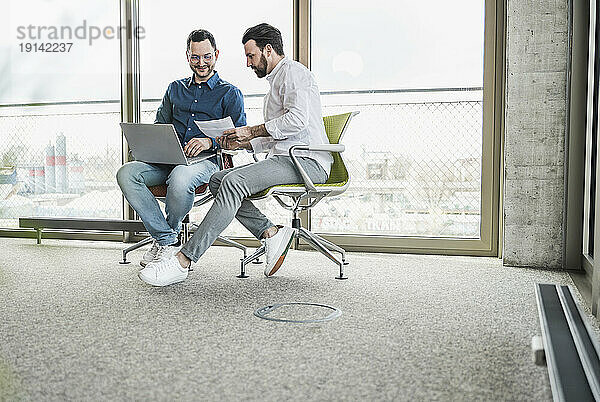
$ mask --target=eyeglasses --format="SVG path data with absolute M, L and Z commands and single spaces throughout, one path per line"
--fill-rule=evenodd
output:
M 213 58 L 214 53 L 208 53 L 201 56 L 195 55 L 191 55 L 188 53 L 189 60 L 194 63 L 199 63 L 201 59 L 202 58 L 206 63 L 210 62 Z

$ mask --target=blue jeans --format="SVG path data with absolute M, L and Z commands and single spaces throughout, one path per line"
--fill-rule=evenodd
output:
M 137 212 L 151 236 L 161 245 L 169 245 L 175 243 L 181 229 L 182 221 L 192 208 L 195 195 L 195 188 L 203 184 L 208 183 L 211 176 L 218 171 L 218 166 L 212 160 L 205 160 L 189 166 L 177 165 L 150 164 L 138 161 L 129 162 L 123 165 L 117 172 L 117 181 L 125 197 L 133 209 Z M 147 187 L 166 183 L 168 185 L 165 203 L 166 219 L 156 199 Z

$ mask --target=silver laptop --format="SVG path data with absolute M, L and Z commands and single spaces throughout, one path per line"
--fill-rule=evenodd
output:
M 194 157 L 187 157 L 184 152 L 179 140 L 178 136 L 172 124 L 154 124 L 132 123 L 120 123 L 120 125 L 135 159 L 139 161 L 150 163 L 156 163 L 178 165 L 189 165 L 209 158 L 215 155 L 214 151 L 205 151 Z

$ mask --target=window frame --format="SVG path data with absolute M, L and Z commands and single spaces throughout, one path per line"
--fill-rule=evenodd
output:
M 498 256 L 501 252 L 500 242 L 502 225 L 501 202 L 502 135 L 503 131 L 504 92 L 505 4 L 502 0 L 485 0 L 483 115 L 482 172 L 480 239 L 412 237 L 375 235 L 352 235 L 325 233 L 319 234 L 350 251 L 493 256 Z M 141 109 L 139 40 L 133 34 L 139 22 L 139 0 L 120 0 L 120 25 L 126 27 L 127 35 L 122 35 L 120 45 L 121 81 L 121 117 L 123 122 L 139 122 Z M 291 0 L 293 4 L 293 58 L 311 68 L 311 0 Z M 35 237 L 35 233 L 25 233 L 21 230 L 0 229 L 0 236 Z M 134 211 L 123 198 L 123 219 L 132 219 L 136 216 Z M 70 239 L 81 238 L 82 234 L 64 232 L 57 234 L 58 238 Z M 123 137 L 122 144 L 122 161 L 128 161 L 129 150 Z M 94 240 L 106 240 L 108 234 L 91 234 L 82 237 Z M 302 224 L 310 228 L 310 212 L 301 213 Z M 134 233 L 124 232 L 121 240 L 130 241 L 139 237 Z M 240 238 L 242 242 L 254 246 L 259 243 L 254 239 Z M 120 237 L 116 234 L 109 237 L 116 240 Z M 298 243 L 297 248 L 303 249 L 304 245 Z

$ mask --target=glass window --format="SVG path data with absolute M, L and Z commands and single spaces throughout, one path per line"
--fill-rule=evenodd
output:
M 119 41 L 117 37 L 119 29 L 119 15 L 118 2 L 104 0 L 91 3 L 80 3 L 63 0 L 37 0 L 25 2 L 9 0 L 2 14 L 2 32 L 0 46 L 0 130 L 3 140 L 0 146 L 0 227 L 16 227 L 18 217 L 33 216 L 121 217 L 122 199 L 115 180 L 115 173 L 121 162 L 120 106 Z
M 162 3 L 142 2 L 140 12 L 140 25 L 144 28 L 145 36 L 140 42 L 142 99 L 161 100 L 169 83 L 177 79 L 188 77 L 192 74 L 186 58 L 186 41 L 190 32 L 195 29 L 206 29 L 214 35 L 220 53 L 216 68 L 221 78 L 238 87 L 245 96 L 267 93 L 268 83 L 263 79 L 258 79 L 251 69 L 246 67 L 245 55 L 241 41 L 244 30 L 259 23 L 267 22 L 282 30 L 286 55 L 292 56 L 292 2 L 272 0 L 249 3 L 233 0 L 207 3 L 195 10 L 193 5 L 186 1 L 176 0 L 170 2 L 166 9 Z
M 380 234 L 404 236 L 451 237 L 479 238 L 480 232 L 483 58 L 484 40 L 484 2 L 471 0 L 454 2 L 432 1 L 348 1 L 320 0 L 312 3 L 311 64 L 321 91 L 324 115 L 356 110 L 361 112 L 352 122 L 343 140 L 347 149 L 343 154 L 351 174 L 351 188 L 337 199 L 325 200 L 315 208 L 312 229 L 323 232 Z
M 481 87 L 483 82 L 484 0 L 465 0 L 449 2 L 436 0 L 416 1 L 400 0 L 392 2 L 384 0 L 374 0 L 367 3 L 355 0 L 344 1 L 342 7 L 337 0 L 320 0 L 312 2 L 312 43 L 311 52 L 312 70 L 319 79 L 321 91 L 340 90 L 427 88 Z

